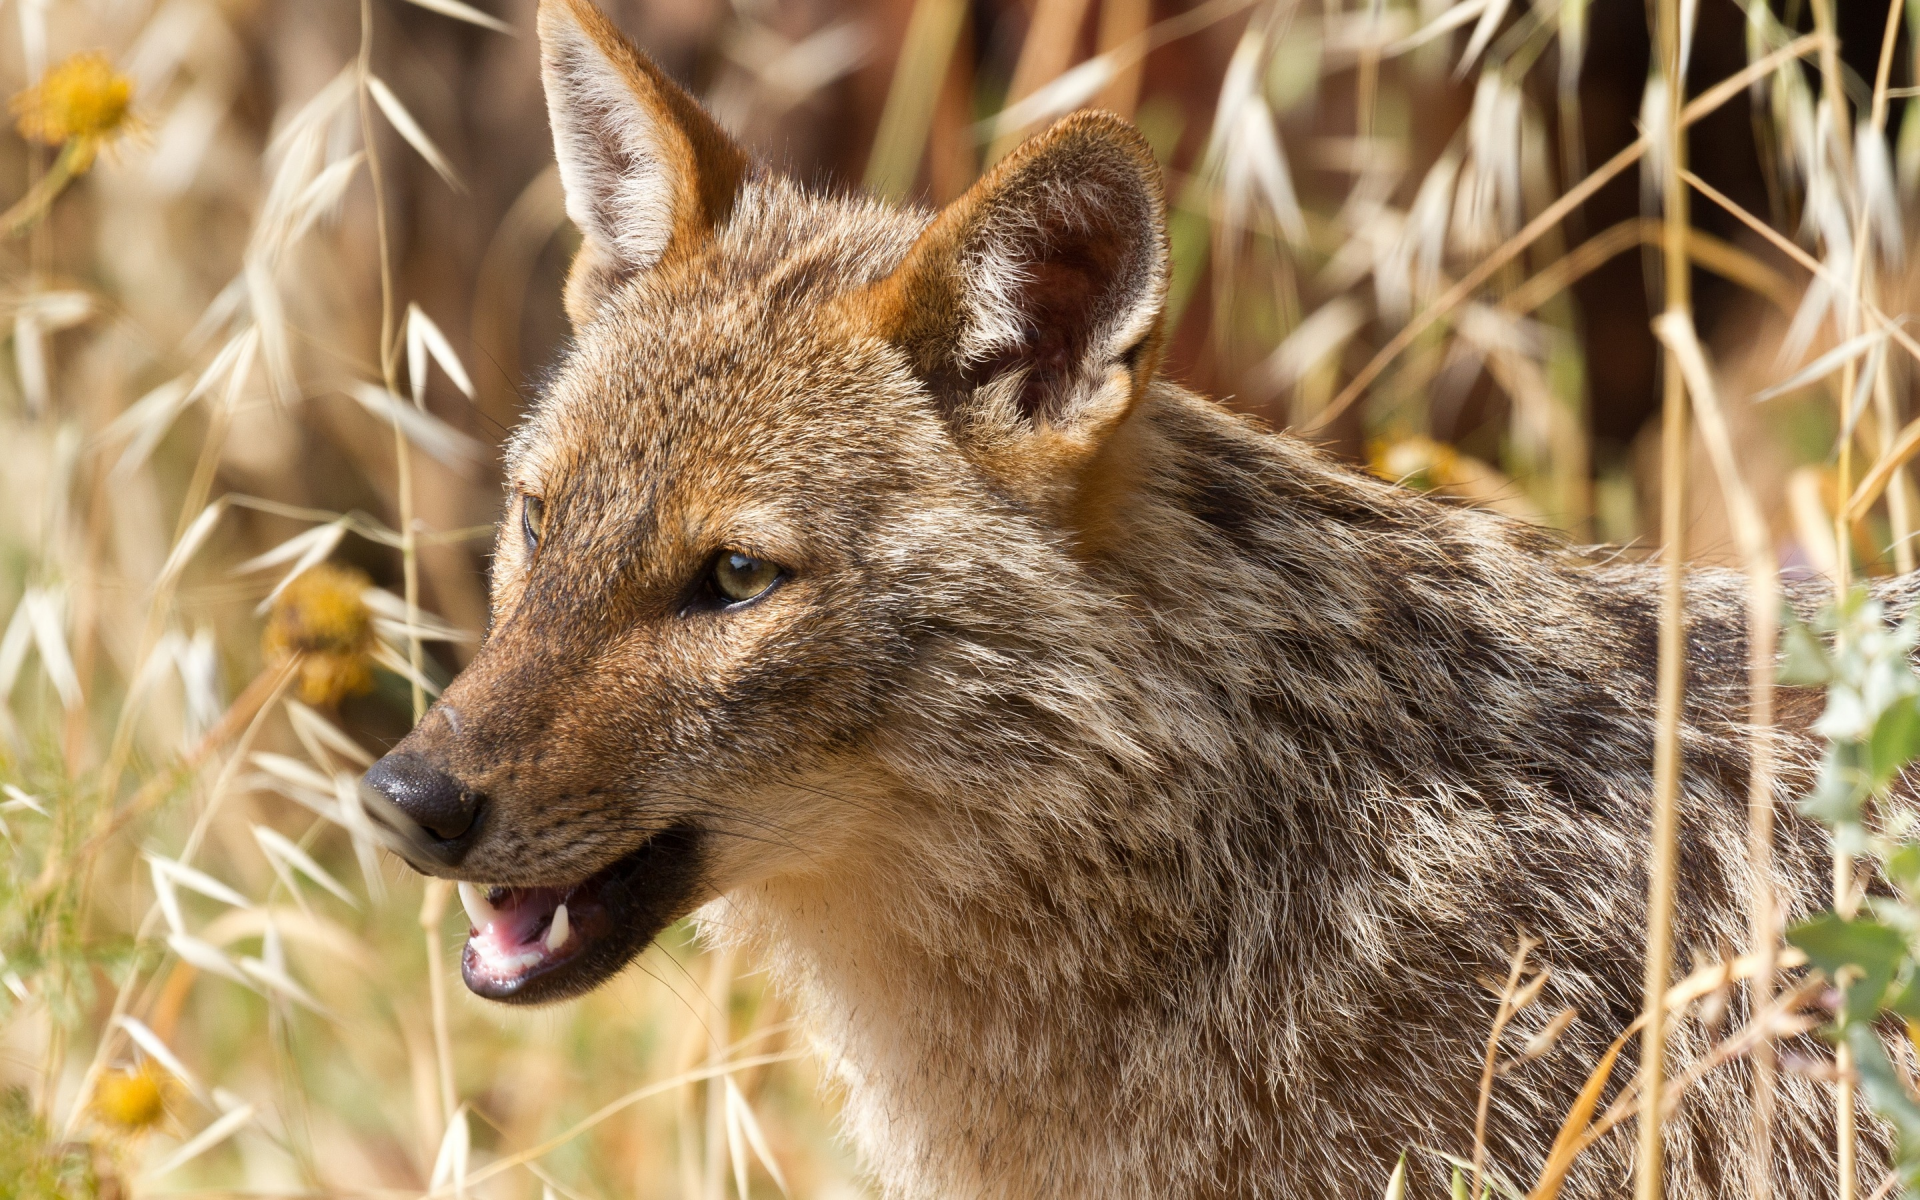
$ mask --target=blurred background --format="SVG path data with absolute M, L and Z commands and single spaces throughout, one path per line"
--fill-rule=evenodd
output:
M 567 344 L 559 287 L 578 239 L 563 213 L 540 94 L 531 0 L 18 0 L 0 11 L 0 77 L 19 123 L 0 140 L 0 521 L 0 1196 L 467 1194 L 581 1196 L 863 1195 L 803 1042 L 747 964 L 704 953 L 681 928 L 613 988 L 553 1013 L 510 1013 L 467 998 L 452 968 L 464 925 L 371 839 L 350 781 L 462 664 L 484 622 L 489 529 L 502 503 L 497 449 Z M 605 0 L 610 15 L 763 159 L 812 185 L 935 206 L 952 200 L 1024 133 L 1079 105 L 1100 105 L 1136 120 L 1163 163 L 1172 207 L 1171 376 L 1389 478 L 1644 554 L 1657 532 L 1662 289 L 1657 184 L 1631 159 L 1570 203 L 1569 191 L 1656 129 L 1646 6 L 1603 0 Z M 1900 340 L 1920 158 L 1913 51 L 1920 3 L 1698 0 L 1686 54 L 1689 95 L 1749 71 L 1690 127 L 1692 297 L 1740 458 L 1790 571 L 1834 569 L 1842 426 L 1864 462 L 1904 444 L 1913 356 Z M 1911 569 L 1912 483 L 1891 468 L 1848 532 L 1861 570 Z M 1688 504 L 1689 553 L 1706 562 L 1737 560 L 1712 470 L 1697 452 Z M 1833 53 L 1792 43 L 1817 27 L 1834 35 Z

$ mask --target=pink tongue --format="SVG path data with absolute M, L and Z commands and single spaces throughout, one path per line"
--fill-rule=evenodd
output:
M 485 974 L 498 979 L 507 979 L 522 974 L 548 960 L 561 945 L 550 949 L 545 943 L 559 898 L 534 892 L 507 891 L 499 904 L 485 906 L 491 910 L 472 911 L 478 904 L 469 909 L 473 930 L 468 941 L 475 963 Z
M 477 965 L 496 978 L 505 978 L 520 974 L 544 961 L 549 956 L 546 947 L 539 940 L 525 941 L 513 930 L 502 926 L 519 924 L 508 915 L 499 920 L 490 922 L 473 933 L 469 940 Z

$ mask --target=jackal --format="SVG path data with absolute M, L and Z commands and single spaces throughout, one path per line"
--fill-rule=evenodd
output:
M 542 70 L 568 213 L 585 238 L 565 290 L 574 343 L 510 446 L 488 634 L 474 661 L 368 779 L 428 831 L 419 867 L 461 881 L 473 923 L 462 972 L 476 994 L 515 1003 L 559 999 L 604 982 L 681 916 L 758 956 L 801 1013 L 844 1092 L 849 1129 L 885 1195 L 897 1197 L 1377 1197 L 1401 1154 L 1469 1147 L 1492 994 L 1520 934 L 1541 938 L 1554 975 L 1535 1012 L 1580 1011 L 1556 1051 L 1499 1079 L 1488 1128 L 1491 1164 L 1517 1180 L 1536 1169 L 1589 1067 L 1639 1010 L 1658 572 L 1586 559 L 1535 528 L 1388 486 L 1183 389 L 1158 373 L 1168 268 L 1161 179 L 1149 147 L 1119 118 L 1081 112 L 1033 137 L 940 213 L 809 191 L 758 166 L 586 0 L 542 0 Z M 1744 616 L 1736 577 L 1694 577 L 1678 944 L 1709 951 L 1745 943 Z M 1671 1197 L 1744 1195 L 1748 1080 L 1738 1066 L 1708 1075 L 1668 1125 Z M 1783 1080 L 1776 1175 L 1782 1197 L 1832 1191 L 1832 1133 L 1820 1084 Z M 1783 799 L 1805 781 L 1812 747 L 1796 732 L 1783 743 L 1779 895 L 1794 914 L 1816 902 L 1823 841 Z M 1629 1136 L 1591 1150 L 1564 1195 L 1617 1195 L 1625 1186 Z M 1684 1065 L 1709 1043 L 1683 1028 L 1674 1051 Z

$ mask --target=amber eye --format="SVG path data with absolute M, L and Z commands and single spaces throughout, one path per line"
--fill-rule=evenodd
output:
M 544 501 L 540 497 L 525 495 L 522 499 L 522 521 L 523 535 L 530 551 L 536 550 L 544 531 L 545 513 Z
M 782 571 L 778 565 L 737 551 L 721 551 L 712 568 L 712 584 L 718 596 L 728 603 L 740 603 L 754 599 L 766 593 L 781 577 Z

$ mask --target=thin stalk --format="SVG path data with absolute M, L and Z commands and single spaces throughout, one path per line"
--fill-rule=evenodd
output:
M 373 190 L 381 295 L 380 364 L 385 388 L 391 395 L 398 396 L 394 288 L 382 164 L 376 147 L 371 94 L 372 23 L 371 0 L 360 0 L 361 34 L 358 58 L 358 109 L 370 183 Z M 399 510 L 405 605 L 409 630 L 410 693 L 414 721 L 421 720 L 426 708 L 422 678 L 423 648 L 418 633 L 419 578 L 409 445 L 396 415 L 394 421 L 397 505 Z
M 899 198 L 911 190 L 925 149 L 938 97 L 938 89 L 927 82 L 946 77 L 967 11 L 965 0 L 917 0 L 911 14 L 865 172 L 865 187 L 884 196 Z
M 92 158 L 96 147 L 89 138 L 73 138 L 66 142 L 50 168 L 33 183 L 22 197 L 0 215 L 0 238 L 31 232 L 34 236 L 29 255 L 37 262 L 42 255 L 40 244 L 47 226 L 40 219 L 50 210 L 52 203 Z
M 1870 120 L 1873 138 L 1884 138 L 1888 116 L 1890 75 L 1903 7 L 1902 0 L 1892 0 L 1889 6 L 1875 80 Z M 1891 477 L 1887 497 L 1896 568 L 1903 575 L 1915 570 L 1915 552 L 1912 544 L 1913 516 L 1909 510 L 1904 469 L 1896 468 Z M 1889 372 L 1883 361 L 1873 382 L 1875 405 L 1880 427 L 1880 452 L 1883 457 L 1893 449 L 1897 425 Z M 1856 228 L 1863 238 L 1867 228 L 1866 199 L 1863 187 L 1856 219 Z M 1863 239 L 1856 257 L 1856 264 L 1865 262 L 1869 247 Z M 1851 359 L 1847 365 L 1847 374 L 1853 371 Z M 1842 395 L 1853 395 L 1849 388 Z
M 1657 323 L 1657 332 L 1677 361 L 1691 396 L 1700 434 L 1718 478 L 1748 581 L 1749 777 L 1749 840 L 1751 961 L 1750 1012 L 1758 1015 L 1771 1008 L 1778 947 L 1773 886 L 1773 746 L 1774 675 L 1781 599 L 1771 533 L 1765 515 L 1740 473 L 1738 458 L 1704 354 L 1690 322 L 1669 313 Z M 1749 1187 L 1753 1200 L 1772 1200 L 1771 1132 L 1775 1105 L 1776 1066 L 1772 1039 L 1762 1038 L 1753 1045 L 1754 1087 L 1750 1146 L 1755 1166 Z
M 1013 105 L 1067 70 L 1072 61 L 1089 0 L 1040 0 L 1023 43 L 1003 108 Z M 996 136 L 988 149 L 984 165 L 991 166 L 1018 144 L 1023 131 L 1009 130 Z
M 1686 180 L 1691 188 L 1706 197 L 1812 275 L 1840 287 L 1847 283 L 1791 240 L 1778 232 L 1693 173 L 1687 171 Z M 1861 306 L 1865 317 L 1920 363 L 1920 344 L 1902 326 L 1869 300 Z M 1856 520 L 1864 513 L 1864 508 L 1878 496 L 1877 488 L 1884 485 L 1891 472 L 1876 469 L 1863 478 L 1861 485 L 1847 503 Z
M 706 1092 L 705 1194 L 708 1200 L 724 1200 L 726 1187 L 727 1132 L 725 1122 L 725 1076 L 708 1080 Z M 709 1066 L 718 1066 L 726 1060 L 728 1051 L 729 999 L 732 982 L 732 956 L 729 950 L 722 949 L 712 953 L 707 988 L 707 997 L 712 1008 L 708 1018 L 710 1045 Z
M 1833 0 L 1812 0 L 1810 5 L 1816 34 L 1822 38 L 1820 61 L 1823 95 L 1833 115 L 1836 130 L 1844 130 L 1847 125 L 1846 117 L 1848 110 L 1841 74 L 1843 67 L 1840 56 L 1840 45 L 1834 13 Z M 1836 148 L 1843 166 L 1851 166 L 1851 147 L 1844 137 L 1836 138 Z
M 395 295 L 382 163 L 376 144 L 370 90 L 373 30 L 371 0 L 360 0 L 360 41 L 358 53 L 358 112 L 374 202 L 381 301 L 379 360 L 384 385 L 390 396 L 398 396 Z M 452 1061 L 440 930 L 448 905 L 450 885 L 442 879 L 427 884 L 419 917 L 426 946 L 428 983 L 442 1133 L 455 1117 L 457 1098 Z M 411 709 L 416 724 L 425 714 L 426 704 L 422 683 L 423 649 L 419 635 L 419 577 L 410 447 L 396 413 L 393 422 L 397 501 L 409 650 Z
M 1917 566 L 1913 543 L 1914 523 L 1904 466 L 1895 466 L 1888 474 L 1886 494 L 1896 572 L 1902 575 L 1911 574 Z M 1880 445 L 1880 462 L 1899 452 L 1900 424 L 1897 417 L 1888 364 L 1881 362 L 1873 387 L 1875 408 L 1881 428 Z
M 237 765 L 244 762 L 262 724 L 297 673 L 297 662 L 262 672 L 230 707 L 227 717 L 201 740 L 208 749 L 222 741 L 235 716 L 245 713 L 247 722 L 213 786 L 207 806 L 199 816 L 177 861 L 190 864 L 209 826 L 218 801 L 224 794 Z M 132 995 L 143 973 L 131 969 L 117 991 L 93 1057 L 83 1073 L 62 1131 L 62 1137 L 70 1137 L 85 1112 L 114 1043 L 113 1030 L 118 1019 L 130 1010 Z M 135 946 L 145 942 L 163 912 L 157 898 L 148 908 L 133 937 Z M 199 762 L 198 748 L 190 757 Z
M 1677 860 L 1678 811 L 1682 770 L 1680 732 L 1683 713 L 1685 664 L 1686 473 L 1690 447 L 1688 397 L 1679 355 L 1671 348 L 1665 356 L 1661 498 L 1664 580 L 1658 637 L 1657 702 L 1647 908 L 1647 935 L 1643 1009 L 1647 1017 L 1640 1067 L 1640 1093 L 1649 1100 L 1639 1119 L 1636 1200 L 1659 1200 L 1664 1194 L 1662 1108 L 1668 1023 L 1662 1006 L 1670 981 L 1673 950 L 1672 924 Z M 1662 184 L 1664 229 L 1663 245 L 1666 321 L 1691 323 L 1688 248 L 1689 196 L 1681 173 L 1685 167 L 1684 76 L 1681 60 L 1681 17 L 1679 0 L 1659 0 L 1657 40 L 1667 90 Z
M 1373 130 L 1378 87 L 1380 48 L 1377 38 L 1377 27 L 1381 6 L 1378 0 L 1371 0 L 1367 9 L 1369 21 L 1366 39 L 1360 51 L 1356 74 L 1356 105 L 1355 136 L 1362 144 L 1370 146 Z
M 1418 341 L 1419 337 L 1468 299 L 1505 266 L 1578 209 L 1607 184 L 1638 162 L 1648 149 L 1648 139 L 1643 135 L 1566 192 L 1400 329 L 1324 409 L 1299 431 L 1305 434 L 1327 426 L 1349 408 L 1401 353 Z M 1808 34 L 1756 61 L 1710 88 L 1682 109 L 1682 124 L 1688 126 L 1714 112 L 1754 82 L 1772 73 L 1780 64 L 1803 56 L 1821 46 L 1820 34 Z
M 441 1134 L 453 1120 L 457 1104 L 449 1028 L 444 956 L 441 933 L 454 885 L 443 879 L 429 879 L 426 885 L 418 919 L 425 937 L 429 979 L 431 1018 L 441 1112 Z
M 1097 39 L 1097 52 L 1103 54 L 1114 52 L 1143 38 L 1150 25 L 1151 13 L 1150 0 L 1102 0 Z M 1123 67 L 1116 67 L 1114 80 L 1095 99 L 1095 106 L 1108 109 L 1130 119 L 1137 108 L 1143 73 L 1143 61 L 1136 60 Z
M 1499 1044 L 1508 1024 L 1520 1008 L 1515 999 L 1521 991 L 1527 957 L 1537 944 L 1533 939 L 1522 936 L 1518 942 L 1485 1047 L 1475 1116 L 1470 1196 L 1482 1197 L 1486 1160 L 1486 1134 L 1490 1112 L 1491 1093 L 1496 1075 Z
M 223 399 L 211 403 L 209 423 L 169 547 L 176 545 L 208 502 L 231 417 L 233 394 L 239 385 L 231 383 Z M 102 776 L 100 795 L 109 815 L 113 812 L 114 798 L 132 748 L 137 705 L 125 702 L 118 717 Z M 132 677 L 136 679 L 159 641 L 180 575 L 177 571 L 171 578 L 163 581 L 149 604 Z
M 1849 111 L 1841 84 L 1836 25 L 1832 0 L 1813 0 L 1812 8 L 1816 31 L 1824 35 L 1822 58 L 1823 83 L 1837 168 L 1849 172 L 1852 162 Z M 1853 1200 L 1858 1188 L 1857 1111 L 1852 1050 L 1844 1041 L 1836 1045 L 1836 1120 L 1838 1200 Z M 1852 491 L 1852 433 L 1842 434 L 1837 463 L 1836 574 L 1836 595 L 1843 599 L 1851 586 L 1852 525 L 1849 498 Z M 1866 198 L 1861 192 L 1854 211 L 1855 244 L 1849 302 L 1842 310 L 1841 338 L 1851 338 L 1859 332 L 1868 289 L 1867 268 L 1872 249 L 1867 225 Z M 1853 912 L 1853 863 L 1836 841 L 1832 864 L 1832 894 L 1835 911 L 1849 918 Z M 1880 61 L 1875 109 L 1884 108 L 1884 89 L 1901 5 L 1895 3 L 1889 13 Z M 1843 427 L 1847 419 L 1846 408 L 1857 386 L 1857 363 L 1850 359 L 1843 368 L 1838 396 Z
M 1748 845 L 1750 881 L 1749 912 L 1752 952 L 1760 961 L 1751 984 L 1750 1011 L 1762 1012 L 1772 1003 L 1778 928 L 1772 884 L 1773 860 L 1773 786 L 1772 729 L 1774 718 L 1774 674 L 1781 603 L 1770 545 L 1763 552 L 1749 555 L 1749 696 L 1750 744 Z M 1750 1053 L 1754 1066 L 1750 1139 L 1753 1168 L 1750 1194 L 1754 1200 L 1772 1200 L 1772 1130 L 1776 1105 L 1777 1067 L 1773 1041 L 1763 1038 Z

